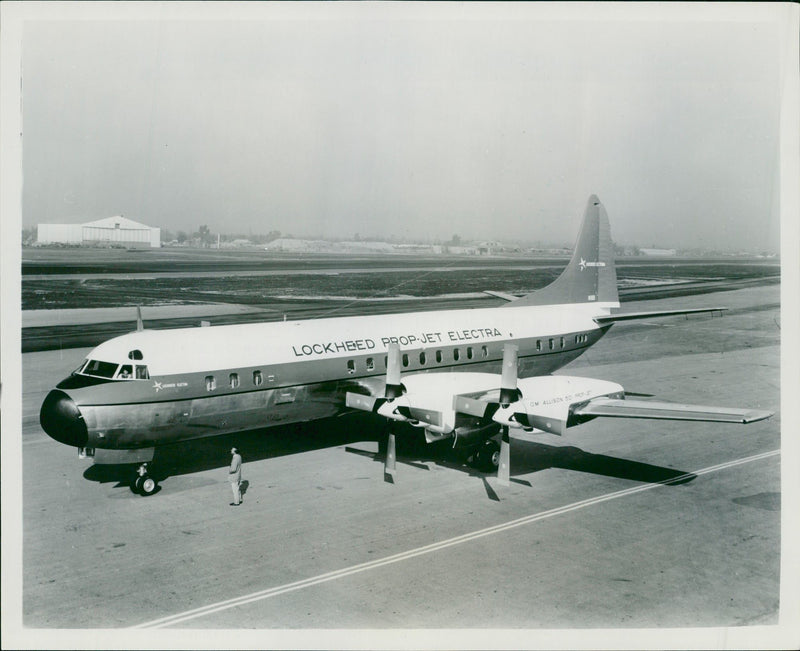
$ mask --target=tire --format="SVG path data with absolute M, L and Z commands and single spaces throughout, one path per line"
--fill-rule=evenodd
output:
M 148 475 L 145 475 L 137 479 L 137 484 L 139 488 L 139 493 L 144 496 L 148 496 L 153 494 L 157 490 L 158 486 L 156 480 Z
M 479 451 L 479 462 L 483 470 L 487 472 L 492 472 L 498 469 L 500 461 L 500 446 L 494 439 L 486 440 Z
M 131 485 L 131 491 L 137 494 L 141 494 L 141 485 L 143 477 L 137 475 Z

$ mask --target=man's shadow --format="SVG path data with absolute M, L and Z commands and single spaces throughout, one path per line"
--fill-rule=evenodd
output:
M 247 480 L 242 480 L 240 484 L 240 493 L 243 498 L 249 488 L 250 482 Z

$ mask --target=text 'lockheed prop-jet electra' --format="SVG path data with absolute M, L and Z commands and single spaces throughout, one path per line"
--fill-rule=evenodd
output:
M 547 287 L 519 298 L 497 292 L 487 292 L 509 301 L 500 307 L 161 330 L 139 329 L 96 346 L 81 365 L 45 397 L 39 417 L 45 433 L 101 464 L 140 464 L 133 488 L 146 496 L 158 488 L 148 468 L 156 447 L 192 439 L 332 416 L 356 409 L 373 412 L 387 419 L 385 472 L 395 471 L 395 422 L 402 422 L 424 429 L 427 442 L 450 438 L 454 445 L 474 449 L 473 460 L 487 471 L 497 468 L 499 484 L 509 482 L 509 428 L 563 434 L 566 429 L 600 416 L 750 423 L 773 415 L 766 411 L 687 405 L 628 398 L 622 386 L 610 381 L 551 374 L 582 354 L 617 321 L 722 310 L 715 308 L 620 314 L 612 243 L 606 211 L 595 195 L 589 198 L 572 258 L 560 276 Z

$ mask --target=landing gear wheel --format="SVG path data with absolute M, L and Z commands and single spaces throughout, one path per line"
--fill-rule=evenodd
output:
M 132 492 L 140 495 L 147 496 L 151 495 L 158 490 L 158 485 L 155 479 L 145 472 L 144 474 L 138 475 L 135 477 L 130 487 Z
M 151 495 L 157 490 L 157 481 L 148 475 L 144 475 L 137 478 L 136 482 L 137 492 L 145 497 Z
M 478 466 L 486 472 L 496 471 L 500 463 L 500 444 L 496 441 L 492 439 L 487 439 L 476 454 L 476 461 Z

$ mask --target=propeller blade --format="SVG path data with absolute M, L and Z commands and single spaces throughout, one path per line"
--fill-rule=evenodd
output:
M 502 407 L 506 407 L 520 397 L 517 388 L 517 379 L 518 371 L 517 367 L 518 355 L 518 345 L 508 343 L 504 345 L 501 381 L 500 396 L 499 402 Z
M 142 331 L 143 329 L 143 324 L 141 311 L 141 307 L 137 305 L 136 309 L 137 313 L 137 322 L 136 320 L 137 327 L 137 331 Z
M 345 401 L 346 407 L 353 409 L 357 409 L 370 412 L 378 412 L 379 408 L 386 402 L 384 398 L 377 398 L 372 396 L 347 392 Z
M 453 399 L 453 408 L 456 412 L 481 418 L 489 418 L 495 409 L 496 411 L 496 404 L 464 395 L 456 395 Z
M 502 426 L 502 436 L 498 469 L 497 474 L 498 484 L 504 486 L 508 486 L 510 482 L 510 447 L 509 426 Z
M 387 398 L 395 398 L 402 395 L 401 374 L 401 351 L 398 344 L 389 344 L 387 355 L 387 366 L 385 396 Z
M 384 471 L 384 474 L 394 475 L 396 468 L 396 450 L 394 429 L 392 425 L 392 421 L 387 421 L 387 440 Z

